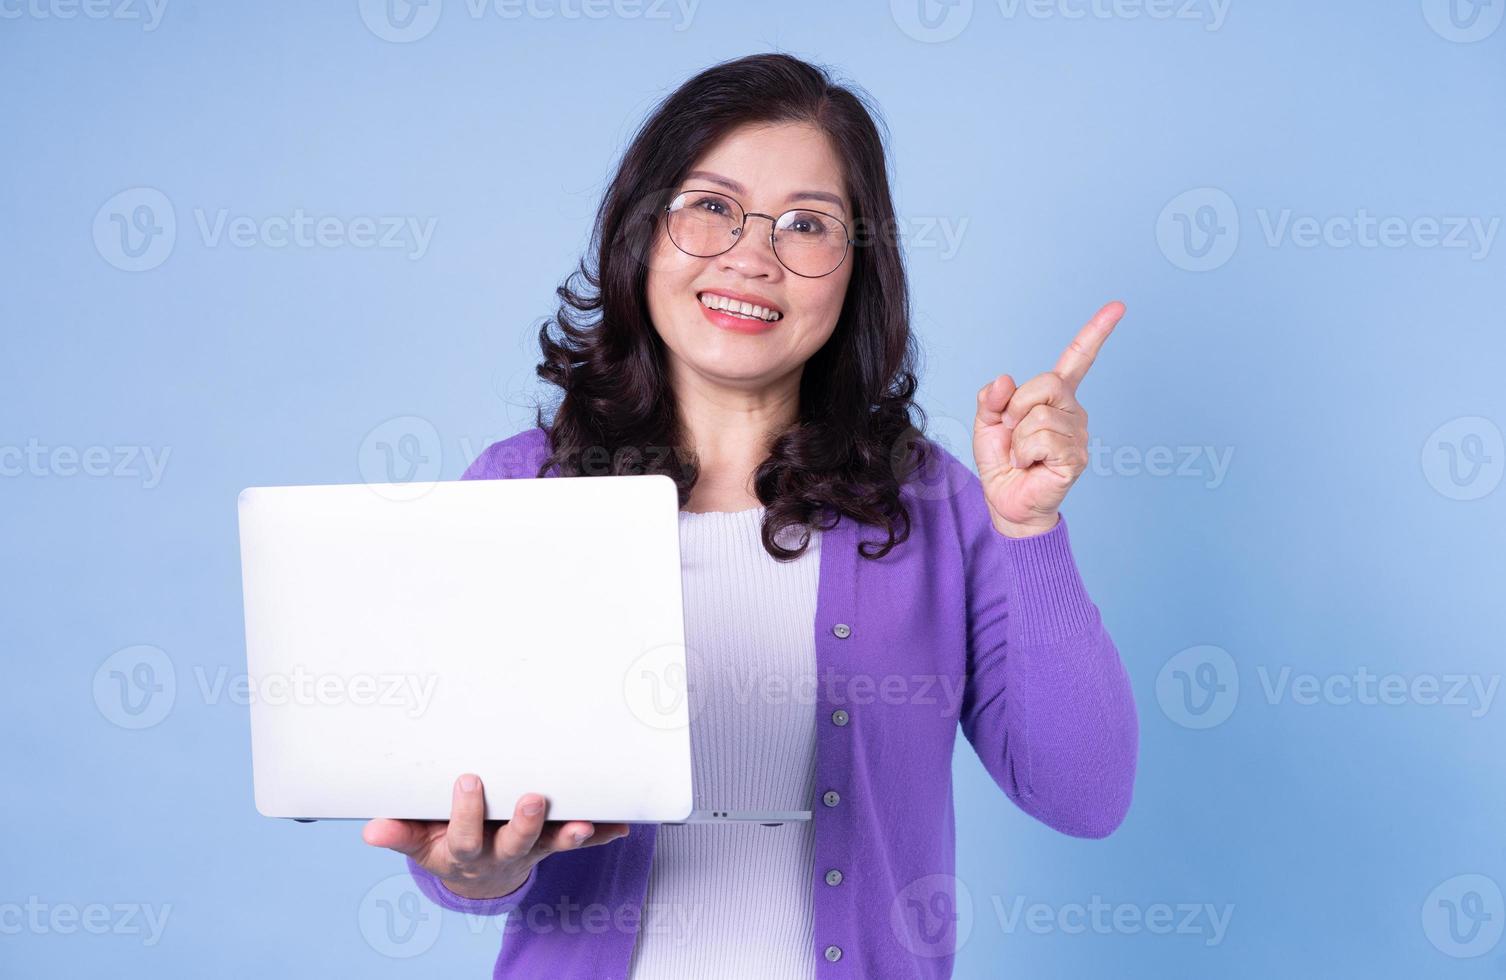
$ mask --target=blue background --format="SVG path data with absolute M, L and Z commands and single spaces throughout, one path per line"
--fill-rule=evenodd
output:
M 1045 371 L 1088 314 L 1113 297 L 1130 309 L 1080 393 L 1103 451 L 1066 504 L 1079 566 L 1134 679 L 1143 735 L 1135 804 L 1123 828 L 1102 842 L 1061 837 L 1016 811 L 958 739 L 958 869 L 974 918 L 957 957 L 957 976 L 1503 976 L 1506 866 L 1506 705 L 1371 704 L 1264 689 L 1279 673 L 1476 679 L 1488 687 L 1502 669 L 1502 456 L 1505 246 L 1429 247 L 1425 221 L 1506 215 L 1506 29 L 1450 30 L 1445 3 L 1232 1 L 1220 23 L 1196 0 L 1189 21 L 1074 1 L 1040 8 L 988 1 L 950 8 L 946 40 L 917 29 L 914 5 L 704 2 L 693 9 L 619 6 L 609 18 L 475 15 L 451 0 L 424 36 L 385 41 L 379 4 L 168 4 L 159 21 L 58 15 L 46 0 L 6 1 L 0 21 L 0 437 L 4 647 L 0 974 L 485 976 L 498 948 L 497 926 L 430 908 L 408 946 L 369 927 L 401 859 L 362 844 L 357 824 L 300 825 L 258 817 L 252 804 L 246 707 L 200 686 L 245 670 L 234 499 L 242 486 L 380 479 L 382 445 L 418 446 L 436 475 L 453 479 L 481 447 L 530 423 L 536 324 L 579 255 L 614 160 L 652 103 L 700 67 L 771 48 L 825 62 L 872 93 L 888 122 L 933 430 L 965 460 L 975 391 L 995 374 Z M 434 220 L 428 248 L 237 245 L 201 233 L 198 216 L 287 216 Z M 112 653 L 146 644 L 170 660 L 177 693 L 160 723 L 138 730 L 95 686 Z M 93 902 L 171 908 L 156 944 L 122 922 L 102 936 L 22 925 L 3 911 L 31 901 L 81 909 Z M 127 271 L 113 215 L 133 216 L 144 187 L 165 195 L 177 224 L 171 250 L 145 271 Z M 1267 235 L 1279 219 L 1359 217 L 1404 219 L 1407 240 L 1375 247 Z M 59 448 L 128 447 L 168 455 L 160 479 L 112 454 L 120 475 L 79 474 Z M 1205 909 L 1180 932 L 1131 927 L 1161 905 L 1215 906 L 1229 927 L 1216 937 Z M 1181 462 L 1207 446 L 1229 463 L 1152 476 L 1137 462 L 1160 447 Z M 1124 910 L 1118 927 L 1072 931 L 1072 909 L 1096 899 Z M 1045 929 L 1007 916 L 1017 901 L 1046 908 Z M 1477 914 L 1448 925 L 1454 902 Z

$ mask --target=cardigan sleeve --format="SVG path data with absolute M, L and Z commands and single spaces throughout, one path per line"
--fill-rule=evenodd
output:
M 538 468 L 548 454 L 549 450 L 547 435 L 543 429 L 535 427 L 521 431 L 506 439 L 492 443 L 478 455 L 461 476 L 461 480 L 484 479 L 531 478 L 537 474 Z
M 451 891 L 440 878 L 408 857 L 407 862 L 409 870 L 421 892 L 435 903 L 444 908 L 469 914 L 491 916 L 507 913 L 517 908 L 536 881 L 538 870 L 538 862 L 533 865 L 523 883 L 513 891 L 501 896 L 484 899 L 472 899 L 461 896 Z
M 515 890 L 505 895 L 486 899 L 470 899 L 452 892 L 440 878 L 409 857 L 407 861 L 408 868 L 420 891 L 431 900 L 443 908 L 468 914 L 492 916 L 509 912 L 520 906 L 537 879 L 538 863 L 534 864 L 524 882 Z M 460 479 L 502 479 L 533 475 L 532 470 L 525 472 L 523 468 L 531 459 L 536 467 L 538 460 L 537 439 L 531 448 L 526 442 L 533 434 L 526 432 L 505 440 L 491 444 L 465 470 Z
M 958 461 L 965 475 L 956 499 L 962 537 L 967 619 L 967 680 L 959 723 L 991 777 L 1022 810 L 1054 829 L 1076 837 L 1105 838 L 1122 823 L 1130 805 L 1138 755 L 1138 717 L 1127 672 L 1074 563 L 1064 515 L 1052 530 L 1030 538 L 1010 538 L 993 527 L 979 478 Z

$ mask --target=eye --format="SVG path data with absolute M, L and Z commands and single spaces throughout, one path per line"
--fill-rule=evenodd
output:
M 815 237 L 824 236 L 828 230 L 828 226 L 819 215 L 809 212 L 798 212 L 791 215 L 781 230 L 786 230 L 794 233 L 802 237 L 808 236 Z
M 726 200 L 710 197 L 705 197 L 697 200 L 690 207 L 703 210 L 713 214 L 723 215 L 731 213 Z

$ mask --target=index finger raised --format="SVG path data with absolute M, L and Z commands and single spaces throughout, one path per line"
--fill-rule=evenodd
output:
M 1107 338 L 1126 311 L 1124 304 L 1118 301 L 1112 301 L 1101 308 L 1078 333 L 1058 360 L 1055 371 L 1074 389 L 1086 374 Z

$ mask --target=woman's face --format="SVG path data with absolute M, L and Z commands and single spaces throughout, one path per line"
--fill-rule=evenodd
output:
M 683 253 L 669 238 L 662 218 L 652 248 L 647 277 L 647 303 L 653 324 L 669 350 L 671 378 L 683 380 L 687 370 L 716 385 L 758 390 L 798 374 L 806 361 L 827 341 L 836 327 L 854 261 L 850 249 L 834 272 L 819 278 L 804 278 L 785 269 L 775 256 L 769 240 L 771 221 L 750 215 L 741 238 L 729 251 L 707 259 Z M 777 216 L 792 208 L 813 209 L 837 216 L 851 229 L 851 206 L 837 156 L 827 136 L 806 123 L 752 124 L 731 131 L 696 162 L 676 192 L 692 189 L 714 190 L 736 200 L 745 211 Z M 709 311 L 702 300 L 717 294 L 768 308 L 781 314 L 775 322 L 730 321 L 726 314 Z

